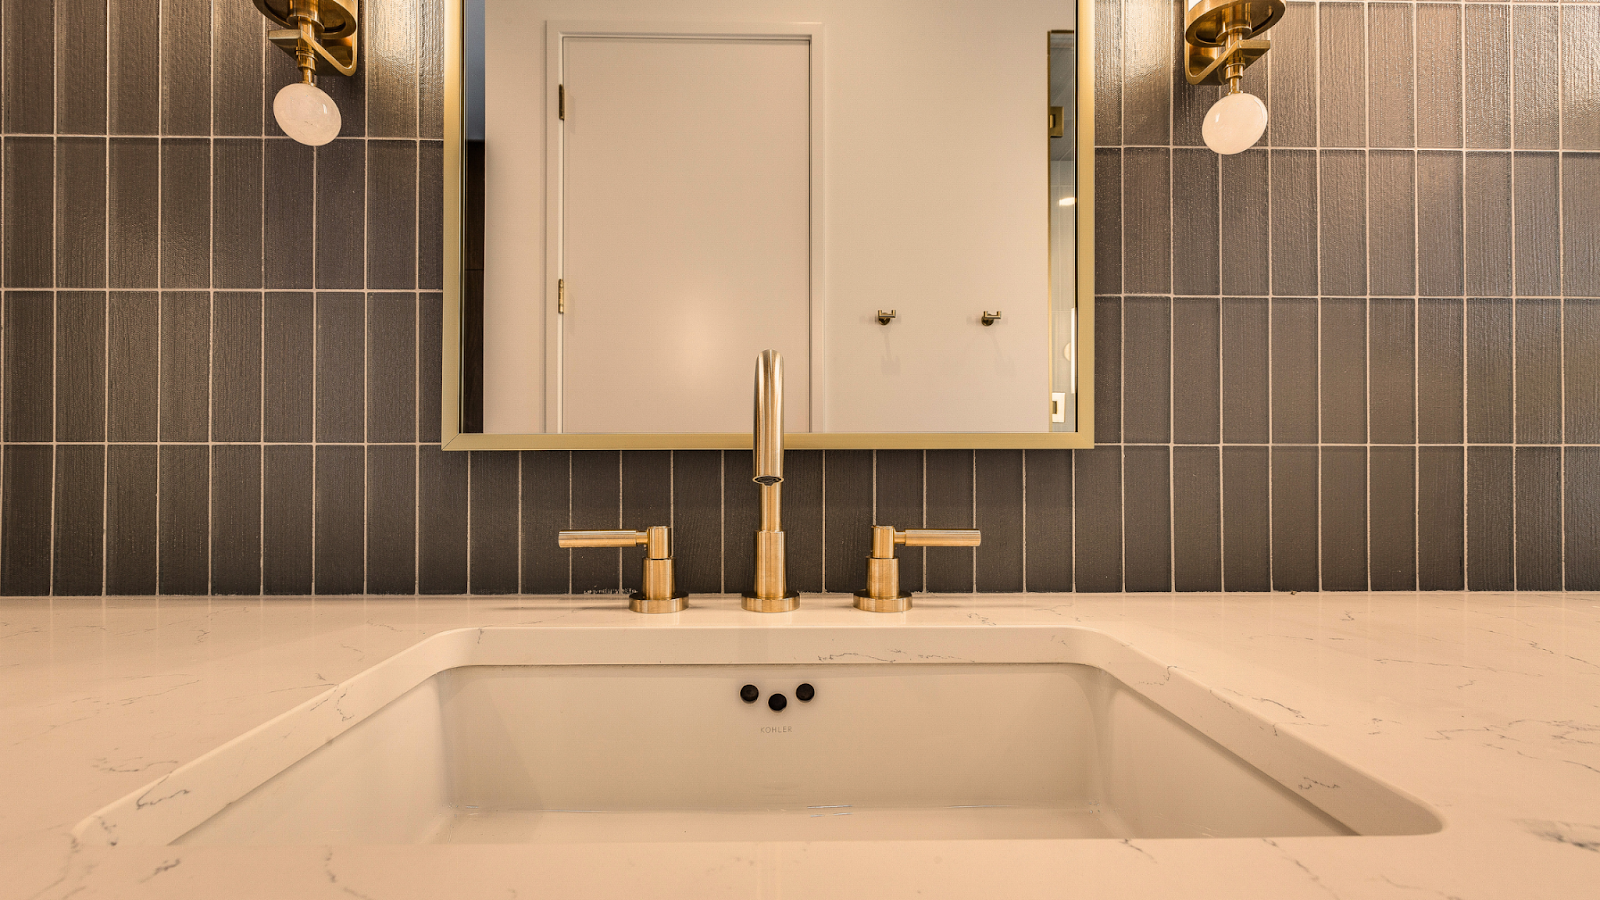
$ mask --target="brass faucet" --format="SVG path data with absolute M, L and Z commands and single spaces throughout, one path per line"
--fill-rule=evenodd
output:
M 799 607 L 798 593 L 786 590 L 785 536 L 781 526 L 781 487 L 783 479 L 783 377 L 782 356 L 775 350 L 764 350 L 758 357 L 755 374 L 753 438 L 753 480 L 760 486 L 761 496 L 760 528 L 755 537 L 755 574 L 753 591 L 743 594 L 743 609 L 759 612 L 787 612 Z

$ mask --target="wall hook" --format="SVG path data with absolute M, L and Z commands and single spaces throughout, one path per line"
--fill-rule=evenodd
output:
M 980 320 L 984 326 L 990 326 L 996 321 L 998 321 L 1002 318 L 1001 311 L 996 311 L 992 313 L 985 310 Z
M 892 320 L 896 318 L 897 314 L 897 310 L 884 311 L 880 309 L 877 312 L 877 319 L 880 325 L 888 325 Z

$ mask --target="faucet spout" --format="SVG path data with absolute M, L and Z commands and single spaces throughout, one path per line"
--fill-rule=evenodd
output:
M 753 434 L 753 480 L 760 486 L 761 496 L 760 530 L 756 534 L 755 549 L 756 555 L 753 591 L 744 595 L 743 605 L 748 611 L 779 612 L 794 610 L 798 605 L 798 594 L 787 590 L 786 579 L 785 537 L 781 524 L 781 486 L 783 479 L 783 374 L 782 357 L 776 350 L 765 350 L 758 357 L 755 374 Z

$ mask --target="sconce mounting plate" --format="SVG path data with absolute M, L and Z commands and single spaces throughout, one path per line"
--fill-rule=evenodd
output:
M 300 10 L 314 10 L 319 37 L 311 46 L 316 53 L 316 74 L 321 75 L 337 74 L 352 75 L 356 69 L 358 40 L 358 0 L 253 0 L 259 11 L 281 29 L 268 31 L 267 39 L 293 57 L 296 53 L 300 37 L 295 17 Z
M 1285 12 L 1284 0 L 1198 0 L 1188 7 L 1185 18 L 1185 76 L 1190 84 L 1227 84 L 1225 72 L 1231 65 L 1243 70 L 1267 52 L 1271 42 L 1255 38 L 1273 27 Z M 1236 39 L 1230 44 L 1228 39 L 1231 32 Z

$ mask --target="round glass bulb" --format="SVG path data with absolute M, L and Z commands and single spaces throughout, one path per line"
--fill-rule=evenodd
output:
M 290 137 L 303 144 L 315 147 L 327 144 L 338 135 L 342 122 L 341 115 L 332 98 L 314 85 L 297 82 L 287 85 L 278 92 L 273 103 L 274 116 L 280 128 Z
M 1268 121 L 1267 109 L 1260 99 L 1248 93 L 1230 93 L 1221 98 L 1207 113 L 1203 121 L 1202 134 L 1206 145 L 1215 152 L 1222 155 L 1237 154 L 1254 145 L 1263 133 Z

